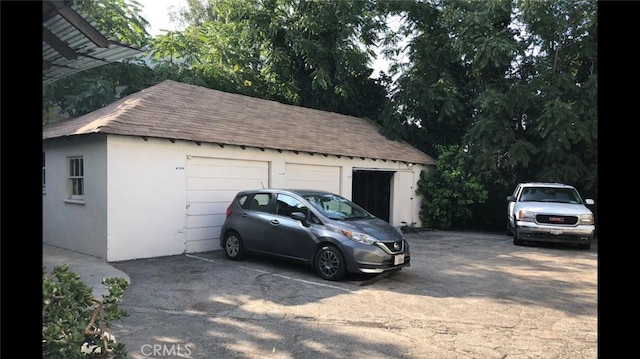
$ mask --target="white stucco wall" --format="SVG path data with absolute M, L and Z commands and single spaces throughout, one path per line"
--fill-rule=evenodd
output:
M 43 194 L 43 242 L 49 244 L 102 258 L 107 258 L 107 231 L 106 140 L 104 136 L 94 136 L 89 138 L 83 137 L 52 142 L 44 144 L 46 187 Z M 67 160 L 69 156 L 82 156 L 84 163 L 85 200 L 81 202 L 68 200 L 67 181 L 68 173 Z
M 107 213 L 108 221 L 108 261 L 117 261 L 185 253 L 183 230 L 185 217 L 185 143 L 172 143 L 168 140 L 151 139 L 145 142 L 141 137 L 108 136 L 107 175 L 108 207 Z
M 237 147 L 181 141 L 151 138 L 146 141 L 139 137 L 112 136 L 79 141 L 73 139 L 47 145 L 47 193 L 44 197 L 44 241 L 104 258 L 109 262 L 186 253 L 187 187 L 187 174 L 188 158 L 205 157 L 269 162 L 267 187 L 278 188 L 286 187 L 286 169 L 288 164 L 318 165 L 339 167 L 339 194 L 351 200 L 353 168 L 393 171 L 390 223 L 399 227 L 404 221 L 420 227 L 419 212 L 421 199 L 415 195 L 416 182 L 423 167 L 419 165 L 409 166 L 405 163 L 311 154 Z M 81 205 L 64 203 L 66 160 L 68 155 L 84 155 L 85 161 L 86 204 Z M 210 230 L 212 239 L 198 244 L 199 250 L 218 249 L 216 228 Z M 296 183 L 305 183 L 298 172 Z M 257 182 L 254 187 L 259 188 L 262 184 Z

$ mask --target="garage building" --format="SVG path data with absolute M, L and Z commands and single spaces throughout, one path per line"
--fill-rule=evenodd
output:
M 327 190 L 351 199 L 379 217 L 398 227 L 404 223 L 420 226 L 419 214 L 421 198 L 414 193 L 421 171 L 428 171 L 436 164 L 435 160 L 407 143 L 386 139 L 374 123 L 365 119 L 278 103 L 167 80 L 86 115 L 46 125 L 43 129 L 43 239 L 44 243 L 103 258 L 109 262 L 207 251 L 218 249 L 219 230 L 229 203 L 238 191 L 257 188 L 310 188 Z

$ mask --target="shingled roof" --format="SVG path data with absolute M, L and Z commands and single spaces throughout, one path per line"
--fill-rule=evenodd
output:
M 73 119 L 63 120 L 45 125 L 43 129 L 43 140 L 96 133 L 190 141 L 223 145 L 232 145 L 299 152 L 424 164 L 435 164 L 436 160 L 407 143 L 390 140 L 380 134 L 378 126 L 369 120 L 340 114 L 295 106 L 167 80 L 161 83 L 121 99 L 103 108 Z

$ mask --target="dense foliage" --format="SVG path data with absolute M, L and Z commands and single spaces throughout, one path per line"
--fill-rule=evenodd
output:
M 68 265 L 56 266 L 50 274 L 43 266 L 42 351 L 44 358 L 84 359 L 89 358 L 127 358 L 127 351 L 124 345 L 116 340 L 110 332 L 110 324 L 128 315 L 119 307 L 119 303 L 128 284 L 123 278 L 104 278 L 103 283 L 107 289 L 109 294 L 100 299 L 94 298 L 92 288 L 81 282 L 79 275 L 71 271 Z
M 438 145 L 438 163 L 435 169 L 427 172 L 422 171 L 418 184 L 418 192 L 423 195 L 420 218 L 424 227 L 443 229 L 462 229 L 466 227 L 473 216 L 470 206 L 476 203 L 483 203 L 487 197 L 487 192 L 476 177 L 466 169 L 469 163 L 469 153 L 459 146 L 454 145 L 446 147 Z
M 66 117 L 76 117 L 94 111 L 107 105 L 118 99 L 146 88 L 156 83 L 154 71 L 142 61 L 130 60 L 120 63 L 112 63 L 90 69 L 43 87 L 43 124 L 56 121 Z
M 463 150 L 464 172 L 487 191 L 486 200 L 475 196 L 463 206 L 467 219 L 428 218 L 438 212 L 431 209 L 423 214 L 427 223 L 434 228 L 463 225 L 476 229 L 503 230 L 505 198 L 520 181 L 553 181 L 574 184 L 585 197 L 597 198 L 598 171 L 597 64 L 597 2 L 593 0 L 492 0 L 482 1 L 442 0 L 188 0 L 188 6 L 175 14 L 185 28 L 149 40 L 150 61 L 119 64 L 118 71 L 87 71 L 44 88 L 43 123 L 61 116 L 76 116 L 100 108 L 118 97 L 168 79 L 291 104 L 368 118 L 380 124 L 385 136 L 406 141 L 436 158 L 441 147 Z M 121 21 L 114 20 L 113 4 L 128 4 L 130 0 L 92 0 L 93 4 L 105 3 L 109 21 L 134 42 L 140 33 L 126 30 Z M 390 74 L 372 74 L 376 47 L 392 63 Z M 448 187 L 452 192 L 466 193 L 463 187 Z M 428 175 L 423 181 L 437 181 L 437 175 Z M 436 182 L 422 187 L 432 192 Z M 434 193 L 420 193 L 433 201 Z M 446 206 L 447 196 L 437 202 Z M 388 26 L 391 18 L 398 26 Z
M 305 107 L 376 119 L 386 100 L 386 88 L 372 78 L 370 65 L 373 47 L 380 31 L 384 31 L 386 24 L 376 11 L 375 2 L 331 0 L 315 1 L 287 0 L 218 0 L 206 2 L 191 1 L 181 15 L 186 27 L 184 31 L 172 32 L 154 39 L 152 53 L 161 68 L 168 69 L 169 76 L 178 76 L 179 80 L 218 89 Z
M 476 2 L 459 0 L 443 1 L 387 1 L 389 12 L 404 17 L 404 26 L 398 31 L 409 39 L 407 64 L 397 69 L 399 77 L 392 88 L 392 102 L 384 120 L 388 132 L 401 137 L 432 155 L 439 145 L 459 145 L 469 152 L 468 169 L 490 193 L 486 204 L 474 203 L 472 227 L 497 230 L 502 228 L 505 199 L 519 181 L 549 181 L 573 184 L 584 194 L 593 198 L 597 197 L 597 36 L 596 1 L 542 0 L 491 0 Z
M 141 4 L 134 0 L 74 0 L 78 5 L 79 11 L 87 15 L 92 20 L 105 36 L 111 39 L 130 45 L 139 47 L 143 47 L 147 45 L 149 41 L 149 34 L 146 29 L 150 25 L 141 15 Z

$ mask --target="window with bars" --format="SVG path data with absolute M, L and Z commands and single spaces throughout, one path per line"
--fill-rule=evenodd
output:
M 68 195 L 70 199 L 79 200 L 84 200 L 84 178 L 83 157 L 71 157 L 67 160 L 69 165 L 68 190 L 69 194 Z

